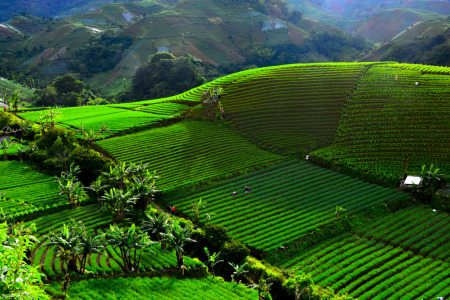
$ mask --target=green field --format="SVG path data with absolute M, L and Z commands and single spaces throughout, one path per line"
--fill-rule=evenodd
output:
M 17 161 L 4 161 L 0 163 L 0 193 L 4 193 L 0 199 L 1 207 L 9 214 L 13 214 L 18 217 L 31 213 L 39 211 L 43 211 L 54 207 L 67 205 L 67 200 L 62 196 L 58 196 L 59 190 L 58 183 L 54 182 L 54 177 L 42 174 L 35 171 L 25 164 L 23 165 Z
M 168 299 L 196 299 L 200 300 L 207 299 L 215 299 L 219 300 L 226 299 L 256 299 L 258 296 L 256 291 L 246 288 L 242 285 L 238 285 L 210 278 L 196 279 L 180 279 L 163 277 L 161 278 L 129 277 L 126 278 L 93 279 L 71 283 L 71 287 L 67 295 L 69 299 L 119 299 L 123 300 L 128 299 L 153 299 L 157 300 Z M 60 284 L 56 282 L 47 287 L 47 290 L 54 295 L 60 295 Z
M 215 185 L 167 199 L 166 202 L 176 206 L 178 210 L 193 217 L 192 203 L 201 198 L 206 203 L 203 212 L 211 215 L 214 222 L 225 226 L 234 237 L 256 248 L 271 251 L 290 242 L 304 238 L 316 229 L 332 223 L 338 219 L 335 214 L 336 206 L 342 206 L 346 211 L 341 215 L 345 216 L 357 213 L 374 205 L 404 198 L 405 194 L 397 192 L 378 186 L 369 184 L 347 176 L 303 162 L 294 161 L 221 182 Z M 252 190 L 248 193 L 244 192 L 244 186 L 249 186 Z M 237 191 L 237 195 L 232 195 L 233 191 Z
M 76 129 L 80 129 L 82 122 L 85 130 L 98 130 L 103 123 L 111 132 L 105 132 L 103 136 L 110 136 L 128 129 L 156 125 L 159 121 L 172 118 L 182 113 L 184 107 L 178 107 L 160 104 L 156 108 L 152 110 L 151 106 L 144 106 L 139 110 L 134 110 L 123 108 L 119 108 L 112 106 L 90 106 L 63 108 L 56 110 L 61 113 L 56 116 L 56 124 L 69 128 Z M 19 114 L 21 117 L 38 123 L 42 111 L 34 111 Z
M 39 265 L 42 272 L 50 279 L 63 278 L 66 272 L 61 261 L 56 255 L 56 246 L 44 246 L 46 239 L 45 237 L 50 231 L 61 228 L 63 224 L 67 224 L 72 220 L 77 221 L 82 221 L 88 233 L 102 234 L 112 221 L 110 214 L 98 210 L 98 205 L 90 205 L 81 208 L 65 210 L 57 213 L 38 218 L 27 223 L 35 223 L 38 229 L 36 236 L 39 242 L 32 252 L 31 259 L 34 265 Z M 94 274 L 103 274 L 124 273 L 123 262 L 117 249 L 108 246 L 102 253 L 89 255 L 86 267 L 86 270 Z M 161 245 L 157 244 L 150 248 L 154 253 L 144 253 L 141 259 L 140 271 L 161 270 L 177 266 L 175 254 L 161 249 Z M 185 262 L 186 268 L 201 266 L 202 263 L 185 256 Z
M 286 160 L 282 156 L 260 150 L 256 145 L 252 144 L 236 132 L 223 126 L 219 126 L 208 122 L 183 122 L 166 127 L 153 129 L 130 135 L 100 141 L 96 143 L 116 159 L 127 162 L 144 163 L 149 163 L 149 170 L 156 170 L 156 174 L 160 177 L 157 183 L 158 189 L 165 190 L 176 188 L 209 180 L 219 176 L 226 176 L 265 164 Z
M 299 271 L 306 272 L 312 276 L 314 281 L 322 285 L 330 286 L 340 293 L 347 293 L 359 299 L 373 299 L 377 297 L 381 299 L 434 299 L 439 296 L 446 298 L 450 296 L 448 270 L 450 266 L 448 234 L 450 230 L 450 218 L 448 214 L 434 211 L 428 207 L 411 207 L 374 221 L 360 228 L 353 233 L 346 233 L 330 239 L 302 252 L 298 255 L 279 263 L 281 267 L 288 268 L 294 272 Z
M 421 70 L 428 70 L 423 67 L 413 71 L 412 66 L 397 65 L 382 65 L 372 67 L 360 81 L 358 88 L 348 102 L 340 124 L 338 134 L 331 146 L 315 151 L 312 155 L 323 159 L 348 165 L 365 172 L 388 178 L 400 179 L 404 172 L 411 173 L 418 172 L 422 165 L 434 163 L 444 173 L 450 169 L 450 76 L 430 74 L 421 75 Z M 447 68 L 430 68 L 429 73 L 433 69 L 439 74 Z

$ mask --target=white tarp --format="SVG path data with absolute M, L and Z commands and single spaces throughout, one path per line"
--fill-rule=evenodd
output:
M 411 185 L 415 184 L 416 185 L 420 185 L 420 184 L 422 180 L 422 178 L 418 176 L 407 176 L 407 178 L 405 180 L 404 184 L 407 185 Z

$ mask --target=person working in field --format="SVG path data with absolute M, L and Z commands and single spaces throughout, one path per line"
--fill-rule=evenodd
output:
M 249 186 L 245 186 L 244 189 L 245 193 L 248 193 L 250 190 Z

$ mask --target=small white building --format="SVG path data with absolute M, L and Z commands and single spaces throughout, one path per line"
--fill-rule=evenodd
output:
M 421 185 L 423 178 L 419 176 L 415 176 L 409 175 L 401 182 L 401 187 L 413 187 L 414 185 L 419 186 Z

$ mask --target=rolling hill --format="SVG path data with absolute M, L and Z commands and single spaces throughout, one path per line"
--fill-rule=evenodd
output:
M 281 271 L 272 291 L 275 299 L 286 299 L 287 292 L 281 285 L 297 275 L 328 289 L 331 299 L 342 299 L 342 293 L 362 299 L 399 299 L 449 297 L 448 250 L 449 215 L 439 206 L 422 205 L 409 194 L 396 188 L 404 173 L 416 174 L 421 165 L 433 163 L 445 174 L 450 170 L 450 96 L 450 68 L 390 62 L 371 63 L 327 63 L 286 65 L 248 70 L 228 75 L 178 95 L 161 99 L 122 104 L 65 108 L 57 125 L 75 129 L 83 122 L 92 129 L 109 118 L 115 132 L 94 144 L 95 148 L 120 162 L 147 162 L 151 172 L 156 170 L 159 195 L 155 209 L 174 204 L 177 214 L 195 221 L 197 228 L 215 228 L 234 237 L 233 247 L 239 248 L 237 241 L 245 243 L 253 255 L 289 271 Z M 107 295 L 113 299 L 126 297 L 125 292 L 140 294 L 143 289 L 158 290 L 174 287 L 168 297 L 192 298 L 191 289 L 198 287 L 196 297 L 221 298 L 210 292 L 215 289 L 227 294 L 232 299 L 249 295 L 248 291 L 206 277 L 203 263 L 186 256 L 184 279 L 178 279 L 175 256 L 157 245 L 152 247 L 153 253 L 143 254 L 138 275 L 125 272 L 117 249 L 110 245 L 98 253 L 93 253 L 88 258 L 86 278 L 77 277 L 68 293 L 72 297 L 98 298 L 105 286 L 109 286 Z M 2 204 L 12 207 L 17 203 L 19 217 L 25 215 L 38 225 L 39 242 L 32 252 L 31 261 L 52 280 L 48 287 L 50 293 L 57 295 L 65 268 L 54 246 L 44 244 L 45 235 L 71 218 L 85 222 L 87 231 L 102 234 L 111 221 L 111 215 L 98 210 L 95 204 L 68 210 L 59 203 L 53 208 L 46 203 L 59 197 L 54 189 L 39 190 L 33 180 L 49 183 L 49 177 L 21 167 L 18 162 L 0 162 L 0 167 L 13 170 L 15 181 L 2 187 L 12 197 L 1 199 Z M 248 281 L 258 281 L 263 272 L 277 272 L 259 262 L 249 268 Z M 28 185 L 30 210 L 13 196 L 22 195 L 16 186 Z M 37 120 L 38 112 L 19 113 L 24 119 Z M 196 217 L 195 204 L 200 198 L 203 206 Z M 206 92 L 217 93 L 217 97 L 208 97 Z M 211 233 L 215 241 L 222 235 Z M 196 241 L 203 247 L 203 237 Z M 118 284 L 127 286 L 123 289 L 115 288 Z

